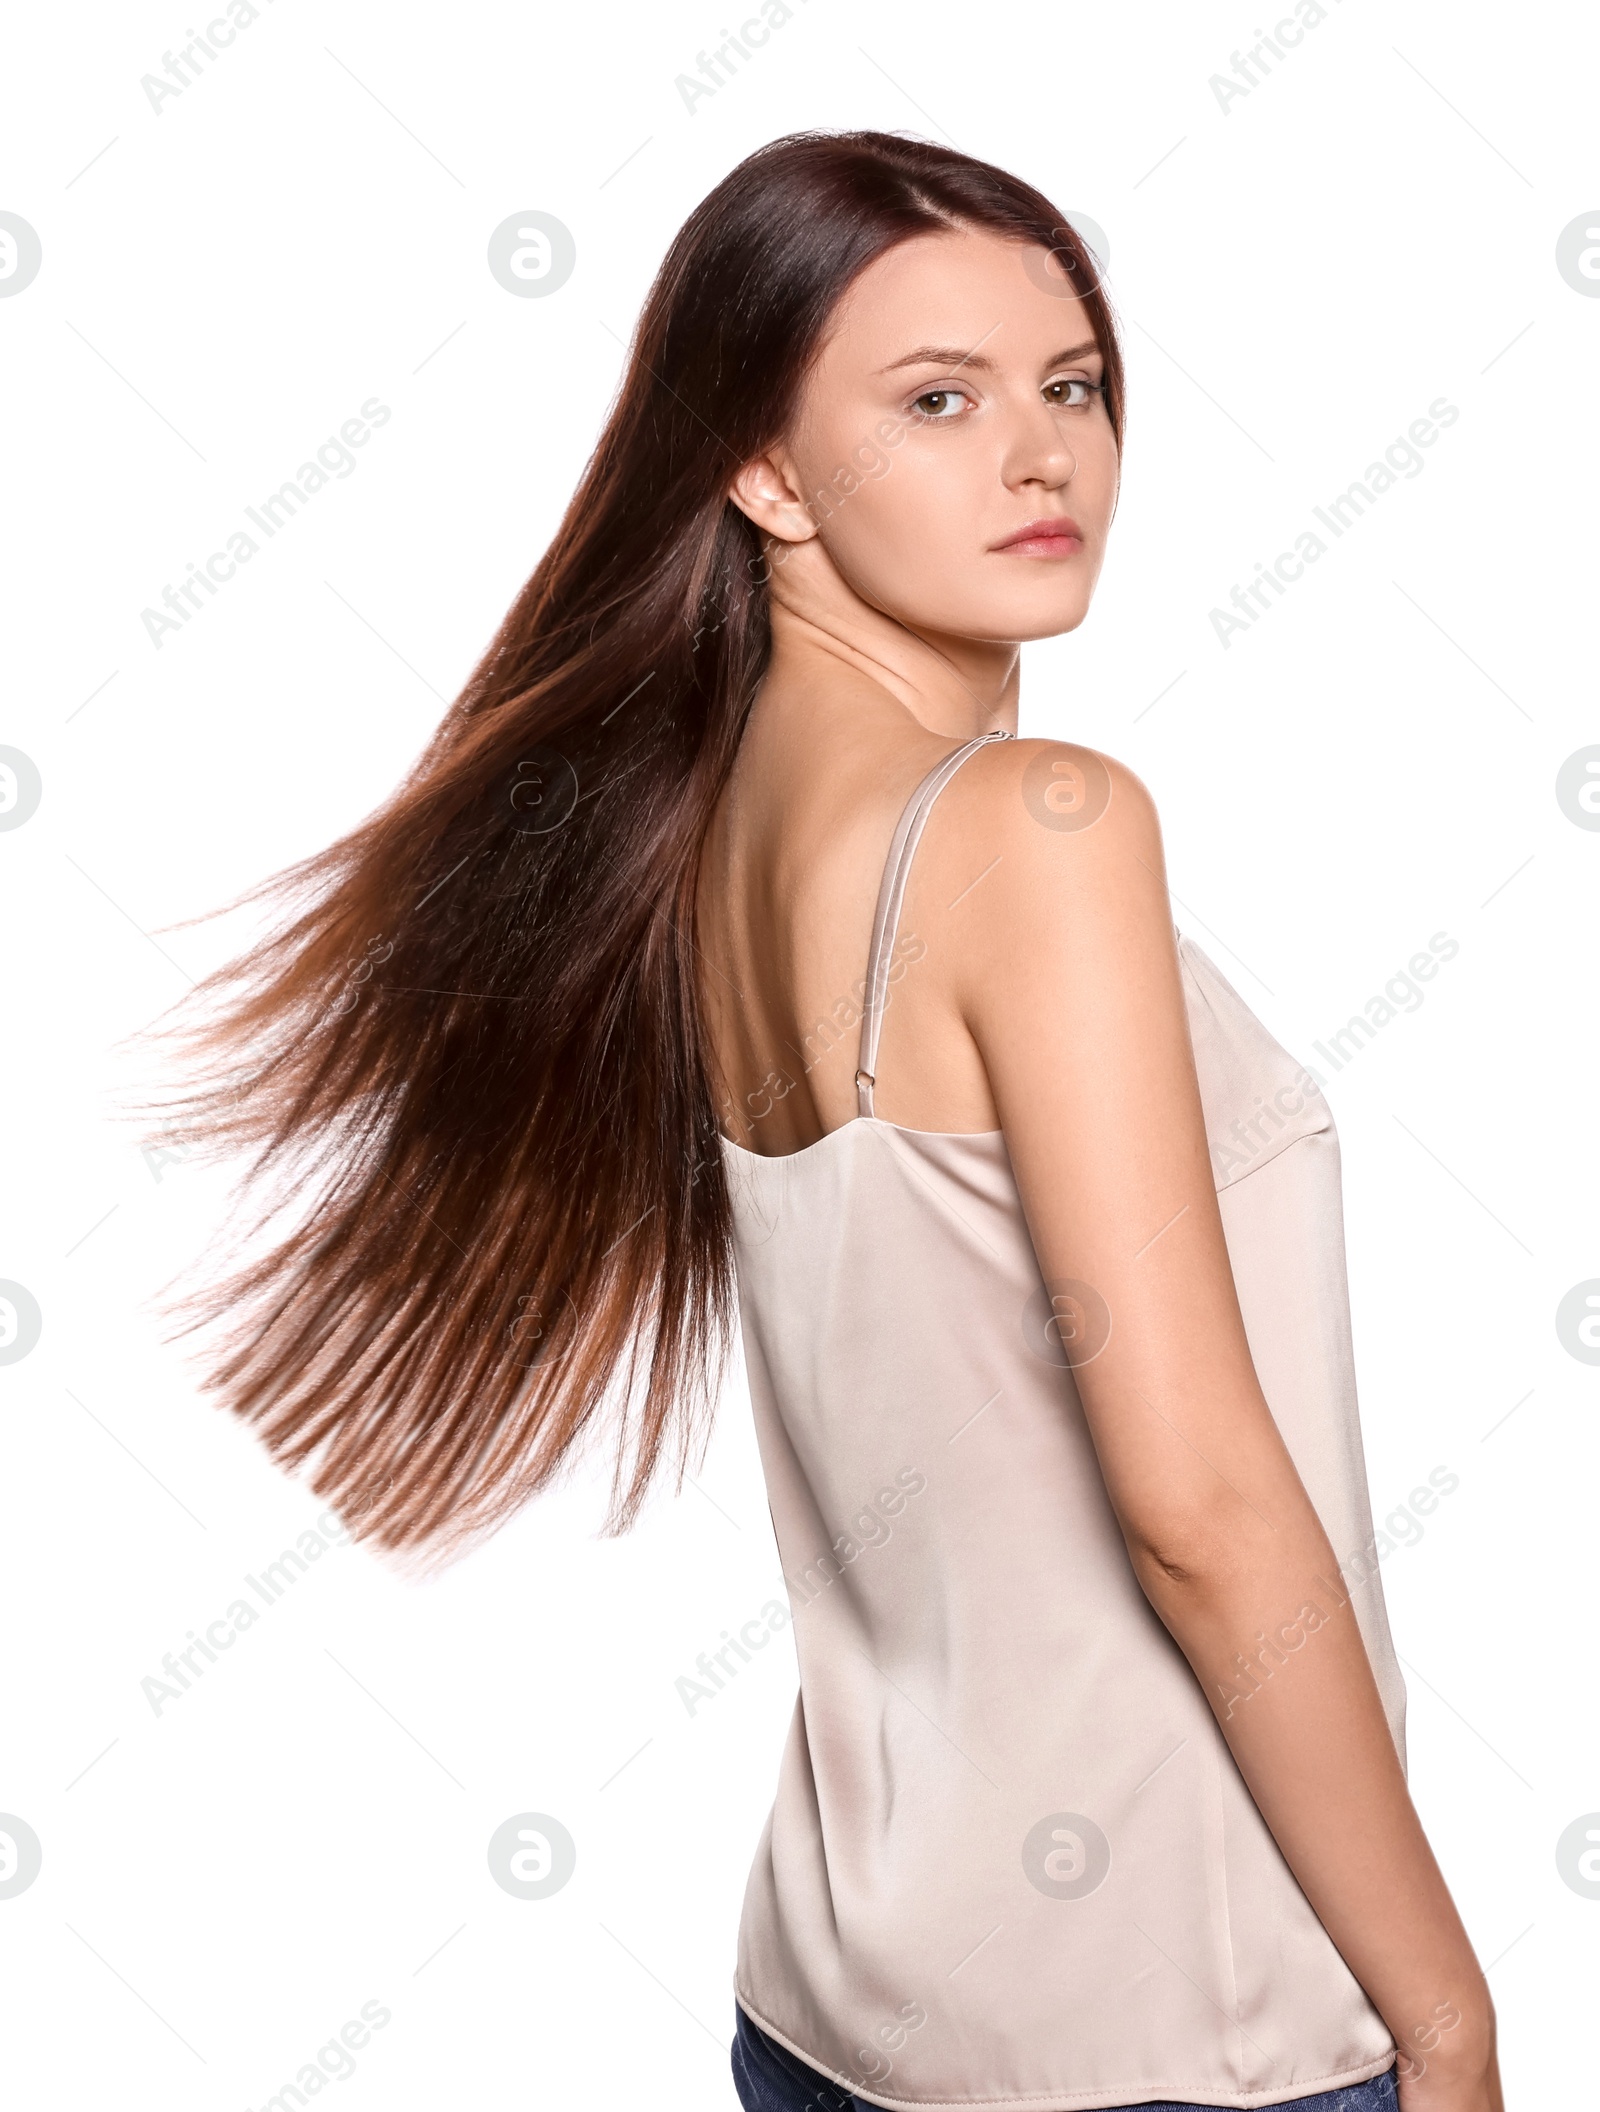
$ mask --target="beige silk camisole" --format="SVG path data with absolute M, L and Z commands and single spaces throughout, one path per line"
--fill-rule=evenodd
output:
M 774 1528 L 788 1587 L 801 1682 L 772 1805 L 748 1881 L 738 1939 L 735 1998 L 763 2029 L 841 2088 L 886 2108 L 1095 2108 L 1166 2099 L 1229 2107 L 1269 2106 L 1371 2077 L 1395 2059 L 1389 2032 L 1326 1934 L 1258 1812 L 1193 1671 L 1143 1595 L 1111 1507 L 1001 1134 L 902 1129 L 873 1113 L 872 1075 L 906 875 L 932 800 L 989 734 L 949 755 L 912 795 L 889 855 L 864 988 L 858 1118 L 797 1153 L 765 1159 L 726 1140 L 747 1374 Z M 1194 942 L 1179 932 L 1178 949 L 1222 1221 L 1252 1356 L 1263 1390 L 1342 1567 L 1239 1671 L 1238 1695 L 1270 1676 L 1341 1602 L 1353 1604 L 1403 1762 L 1404 1693 L 1377 1577 L 1354 1380 L 1337 1135 L 1325 1097 Z

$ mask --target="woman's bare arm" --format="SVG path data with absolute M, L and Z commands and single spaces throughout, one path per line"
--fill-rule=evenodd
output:
M 1075 1374 L 1093 1439 L 1140 1584 L 1199 1678 L 1250 1791 L 1319 1918 L 1397 2040 L 1406 2112 L 1499 2112 L 1501 2101 L 1488 1988 L 1411 1802 L 1353 1610 L 1342 1605 L 1243 1702 L 1237 1663 L 1311 1604 L 1327 1609 L 1338 1562 L 1266 1403 L 1248 1347 L 1216 1200 L 1154 806 L 1138 778 L 1105 757 L 1110 802 L 1089 827 L 1052 827 L 1024 795 L 1025 772 L 1055 745 L 1027 741 L 979 756 L 952 820 L 966 861 L 1001 854 L 966 922 L 953 914 L 941 936 L 953 993 L 984 1060 L 1044 1276 L 1093 1286 L 1112 1317 L 1107 1346 Z M 1081 763 L 1088 751 L 1057 748 L 1057 759 Z

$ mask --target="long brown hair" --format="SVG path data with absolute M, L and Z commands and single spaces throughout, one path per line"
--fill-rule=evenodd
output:
M 976 227 L 1053 250 L 1090 315 L 1105 357 L 1106 401 L 1120 444 L 1123 381 L 1114 321 L 1094 266 L 1048 199 L 1004 171 L 949 149 L 880 132 L 833 132 L 783 137 L 745 159 L 694 211 L 673 243 L 646 301 L 616 401 L 559 530 L 410 776 L 369 820 L 245 896 L 278 911 L 267 935 L 200 985 L 177 1025 L 184 1082 L 163 1105 L 160 1137 L 247 1159 L 241 1192 L 274 1195 L 253 1232 L 292 1216 L 262 1252 L 182 1300 L 185 1327 L 224 1329 L 205 1381 L 290 1470 L 315 1457 L 309 1485 L 378 1547 L 436 1560 L 496 1526 L 563 1469 L 584 1433 L 605 1432 L 613 1451 L 608 1533 L 627 1529 L 666 1450 L 683 1466 L 708 1425 L 734 1305 L 730 1218 L 697 997 L 692 911 L 700 846 L 770 654 L 762 539 L 725 494 L 733 471 L 782 435 L 836 302 L 864 267 L 901 240 L 954 227 Z

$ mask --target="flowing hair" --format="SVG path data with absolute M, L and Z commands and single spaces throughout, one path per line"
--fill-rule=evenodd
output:
M 179 1301 L 183 1333 L 220 1329 L 203 1381 L 292 1470 L 378 1549 L 436 1561 L 500 1525 L 600 1431 L 613 1450 L 608 1534 L 630 1526 L 665 1453 L 683 1469 L 709 1424 L 735 1308 L 730 1216 L 697 990 L 693 910 L 702 841 L 770 655 L 767 570 L 760 533 L 725 494 L 735 471 L 783 435 L 838 300 L 865 267 L 902 240 L 973 228 L 1052 251 L 1092 322 L 1106 361 L 1105 401 L 1121 444 L 1123 379 L 1114 320 L 1093 262 L 1047 198 L 1003 170 L 943 147 L 872 130 L 786 136 L 747 157 L 695 209 L 671 245 L 644 306 L 613 407 L 556 535 L 417 764 L 385 804 L 342 839 L 247 892 L 274 912 L 264 936 L 200 984 L 171 1028 L 182 1058 L 153 1138 L 245 1160 L 239 1193 L 275 1195 L 253 1230 L 276 1224 L 269 1245 Z

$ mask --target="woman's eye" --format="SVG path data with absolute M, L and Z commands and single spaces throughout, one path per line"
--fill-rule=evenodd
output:
M 1099 385 L 1091 383 L 1085 377 L 1064 377 L 1046 385 L 1045 392 L 1047 398 L 1055 407 L 1076 409 L 1085 407 L 1097 391 Z M 1076 391 L 1076 395 L 1064 396 L 1062 391 Z
M 967 399 L 960 391 L 936 389 L 925 392 L 914 399 L 913 407 L 926 422 L 948 422 L 951 415 L 959 411 Z

